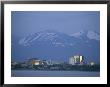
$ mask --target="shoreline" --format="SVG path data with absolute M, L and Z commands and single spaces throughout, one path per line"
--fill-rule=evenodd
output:
M 96 71 L 84 70 L 41 70 L 29 69 L 13 69 L 10 71 L 76 71 L 89 72 L 99 72 L 101 71 Z

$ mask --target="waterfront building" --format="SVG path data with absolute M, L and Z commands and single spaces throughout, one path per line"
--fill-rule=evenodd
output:
M 42 60 L 42 65 L 48 65 L 48 61 L 44 60 Z
M 25 63 L 20 63 L 21 67 L 27 67 L 28 65 L 24 62 Z
M 43 64 L 42 61 L 36 58 L 32 58 L 28 60 L 28 65 L 42 65 Z
M 74 58 L 75 57 L 71 57 L 69 60 L 69 64 L 74 65 L 75 65 Z
M 47 65 L 53 65 L 53 64 L 52 60 L 48 60 L 47 63 Z
M 11 62 L 11 65 L 14 66 L 18 64 L 17 62 Z
M 90 64 L 92 67 L 95 63 L 94 62 L 90 62 Z
M 84 59 L 84 57 L 79 55 L 76 55 L 72 57 L 69 59 L 69 64 L 74 65 L 78 65 L 76 64 L 80 65 L 83 65 Z

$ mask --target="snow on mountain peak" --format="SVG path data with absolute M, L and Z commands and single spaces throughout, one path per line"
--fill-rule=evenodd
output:
M 100 36 L 98 35 L 99 34 L 93 31 L 88 31 L 87 36 L 90 40 L 91 39 L 100 40 Z
M 91 31 L 83 30 L 82 31 L 75 33 L 69 36 L 77 37 L 75 38 L 80 38 L 81 40 L 82 37 L 86 37 L 90 39 L 99 40 L 100 40 L 100 38 L 99 34 L 94 31 L 90 30 Z
M 23 38 L 19 41 L 19 44 L 24 44 L 22 45 L 27 46 L 31 44 L 32 42 L 37 40 L 38 41 L 45 41 L 50 40 L 51 41 L 58 37 L 58 35 L 57 31 L 51 30 L 44 30 L 46 31 L 41 31 L 27 36 Z

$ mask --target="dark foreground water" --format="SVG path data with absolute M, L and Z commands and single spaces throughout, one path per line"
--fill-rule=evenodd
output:
M 94 72 L 80 71 L 41 71 L 27 70 L 12 70 L 11 75 L 13 77 L 99 77 L 100 76 L 100 72 Z

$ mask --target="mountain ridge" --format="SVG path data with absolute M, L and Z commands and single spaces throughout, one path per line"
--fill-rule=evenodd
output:
M 77 37 L 62 33 L 57 31 L 50 30 L 46 30 L 44 31 L 37 32 L 33 34 L 31 34 L 23 38 L 20 38 L 17 43 L 16 41 L 14 44 L 16 45 L 12 46 L 12 57 L 17 59 L 18 60 L 28 58 L 37 57 L 39 58 L 49 60 L 47 59 L 57 60 L 68 61 L 71 56 L 78 54 L 83 55 L 85 57 L 85 61 L 87 62 L 91 60 L 96 61 L 94 62 L 99 62 L 100 60 L 100 40 L 96 38 L 98 36 L 99 36 L 97 32 L 96 35 L 94 33 L 92 37 L 96 36 L 95 37 L 95 38 L 88 38 L 87 34 L 89 34 L 87 32 L 83 31 L 82 35 Z M 13 41 L 15 41 L 14 39 Z

